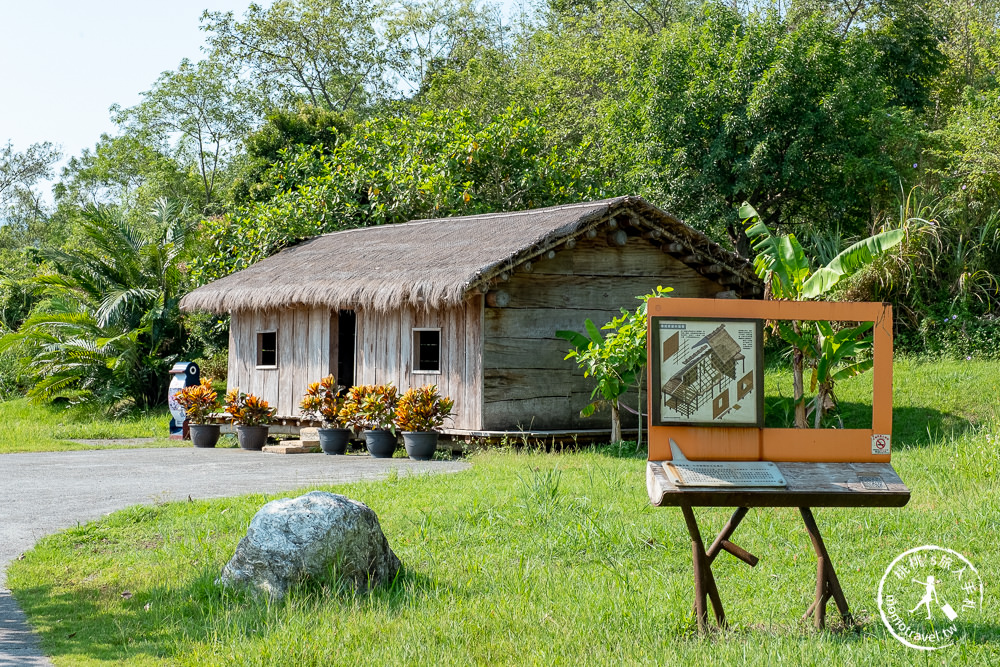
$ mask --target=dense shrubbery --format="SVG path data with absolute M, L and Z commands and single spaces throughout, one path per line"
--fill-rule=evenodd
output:
M 0 337 L 0 353 L 14 353 L 25 362 L 20 366 L 21 380 L 30 385 L 29 396 L 40 398 L 71 397 L 80 401 L 95 398 L 110 403 L 128 400 L 141 408 L 162 403 L 166 398 L 167 372 L 182 348 L 178 305 L 185 279 L 182 263 L 189 243 L 191 224 L 182 207 L 163 201 L 152 213 L 145 227 L 139 228 L 114 208 L 94 208 L 86 211 L 83 227 L 91 246 L 76 252 L 47 250 L 40 253 L 46 270 L 34 279 L 34 286 L 44 296 L 18 328 Z
M 900 333 L 896 342 L 896 349 L 905 354 L 939 356 L 958 359 L 1000 359 L 1000 319 L 991 314 L 980 316 L 966 315 L 952 314 L 937 318 L 932 316 L 925 317 L 916 331 Z

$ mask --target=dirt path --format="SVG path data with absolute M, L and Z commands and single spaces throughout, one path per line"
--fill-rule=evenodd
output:
M 403 474 L 455 472 L 469 467 L 465 462 L 418 462 L 405 459 L 374 459 L 367 456 L 277 455 L 230 449 L 173 448 L 169 449 L 129 449 L 0 455 L 0 507 L 4 517 L 0 527 L 0 667 L 51 665 L 38 649 L 37 644 L 5 585 L 7 566 L 43 536 L 132 505 L 177 500 L 223 497 L 255 492 L 273 493 L 319 484 L 330 484 L 385 477 L 391 469 Z

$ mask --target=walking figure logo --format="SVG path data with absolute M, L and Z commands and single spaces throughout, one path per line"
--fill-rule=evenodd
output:
M 893 560 L 882 577 L 878 593 L 878 606 L 884 623 L 894 637 L 907 646 L 921 650 L 934 650 L 947 647 L 961 639 L 966 628 L 975 623 L 981 611 L 983 594 L 983 584 L 978 572 L 968 559 L 953 550 L 930 545 L 908 550 Z

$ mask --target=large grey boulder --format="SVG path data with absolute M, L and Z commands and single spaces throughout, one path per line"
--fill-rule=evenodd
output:
M 315 491 L 296 498 L 279 499 L 268 503 L 257 512 L 218 581 L 223 586 L 239 587 L 248 586 L 275 599 L 283 597 L 291 585 L 305 578 L 325 576 L 332 572 L 353 584 L 356 591 L 365 592 L 376 585 L 393 580 L 402 565 L 389 546 L 374 512 L 364 504 L 336 494 Z

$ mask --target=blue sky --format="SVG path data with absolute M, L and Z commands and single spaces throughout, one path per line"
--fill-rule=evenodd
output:
M 61 145 L 64 156 L 74 155 L 96 143 L 101 133 L 114 131 L 107 108 L 115 103 L 130 107 L 139 101 L 139 93 L 149 88 L 162 71 L 175 69 L 182 58 L 199 59 L 204 38 L 199 20 L 203 10 L 231 10 L 242 16 L 250 0 L 0 0 L 0 143 L 13 142 L 17 150 L 45 140 Z

